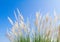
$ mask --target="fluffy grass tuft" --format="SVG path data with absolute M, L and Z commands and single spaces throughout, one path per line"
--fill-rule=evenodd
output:
M 54 13 L 54 18 L 50 16 L 48 15 L 50 14 L 47 14 L 43 16 L 39 13 L 41 12 L 37 12 L 36 15 L 36 20 L 35 18 L 34 22 L 31 22 L 28 18 L 27 22 L 24 22 L 24 18 L 23 17 L 19 11 L 18 7 L 17 10 L 18 15 L 17 16 L 15 10 L 14 13 L 15 16 L 16 20 L 14 23 L 10 18 L 9 16 L 8 19 L 10 22 L 12 26 L 11 29 L 10 28 L 7 32 L 7 36 L 11 42 L 60 42 L 60 25 L 58 24 L 59 18 L 56 14 L 55 10 Z M 9 30 L 10 30 L 10 31 L 9 32 Z

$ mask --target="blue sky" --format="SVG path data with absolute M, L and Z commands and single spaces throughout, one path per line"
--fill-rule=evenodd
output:
M 15 11 L 17 7 L 18 8 L 24 17 L 24 19 L 25 19 L 30 16 L 34 17 L 32 16 L 35 15 L 36 12 L 39 11 L 44 15 L 45 14 L 48 12 L 52 14 L 53 14 L 54 8 L 58 14 L 59 12 L 60 14 L 60 0 L 0 0 L 0 42 L 9 42 L 8 38 L 6 37 L 6 33 L 7 29 L 11 27 L 11 25 L 7 18 L 8 16 L 11 17 L 12 20 L 16 19 L 14 17 L 14 9 Z

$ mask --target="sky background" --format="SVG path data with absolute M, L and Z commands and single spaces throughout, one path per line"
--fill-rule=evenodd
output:
M 9 21 L 8 20 L 8 16 L 13 20 L 15 20 L 14 15 L 14 9 L 16 12 L 16 8 L 18 8 L 24 17 L 24 19 L 25 19 L 30 16 L 34 17 L 32 16 L 35 15 L 36 12 L 39 11 L 43 14 L 41 15 L 45 15 L 48 11 L 50 14 L 53 14 L 54 10 L 54 8 L 59 15 L 60 13 L 60 0 L 0 0 L 0 42 L 9 42 L 8 38 L 6 36 L 6 32 L 8 28 L 11 28 L 11 25 Z

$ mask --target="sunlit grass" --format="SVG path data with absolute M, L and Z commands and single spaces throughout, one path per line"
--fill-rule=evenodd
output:
M 43 16 L 41 16 L 40 12 L 36 12 L 36 20 L 35 18 L 34 22 L 30 22 L 28 18 L 27 22 L 24 22 L 24 18 L 23 17 L 19 11 L 18 7 L 17 10 L 18 14 L 17 16 L 15 10 L 14 13 L 15 16 L 16 20 L 14 23 L 10 18 L 9 16 L 8 19 L 10 22 L 12 26 L 11 29 L 8 29 L 7 34 L 7 36 L 11 42 L 60 42 L 60 25 L 59 24 L 57 25 L 59 19 L 60 18 L 56 16 L 56 12 L 54 10 L 54 17 L 53 19 L 50 15 L 49 17 L 49 14 L 47 14 Z

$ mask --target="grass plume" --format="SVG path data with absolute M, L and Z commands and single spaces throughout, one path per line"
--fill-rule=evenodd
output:
M 9 16 L 8 18 L 9 20 L 12 25 L 11 29 L 9 30 L 11 31 L 7 31 L 7 36 L 11 42 L 60 42 L 60 25 L 58 26 L 56 26 L 59 18 L 57 17 L 55 11 L 54 12 L 54 18 L 52 18 L 51 15 L 50 17 L 48 13 L 45 17 L 45 15 L 43 16 L 41 16 L 40 12 L 36 12 L 36 17 L 35 21 L 31 23 L 29 20 L 26 22 L 24 22 L 24 19 L 20 12 L 18 8 L 17 9 L 18 14 L 17 16 L 15 10 L 14 13 L 15 16 L 16 20 L 14 23 L 10 18 Z M 34 29 L 33 27 L 34 24 Z

